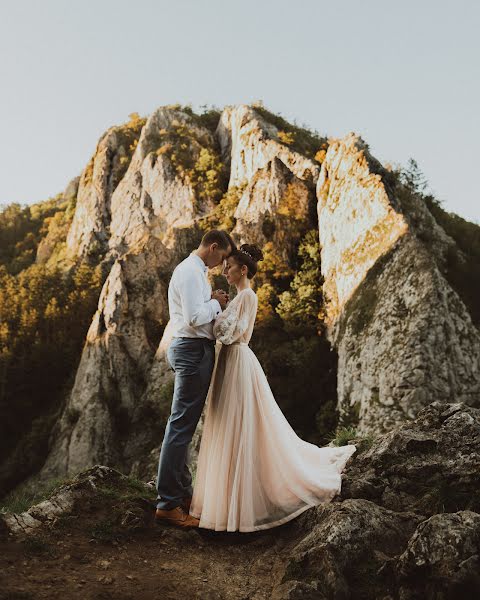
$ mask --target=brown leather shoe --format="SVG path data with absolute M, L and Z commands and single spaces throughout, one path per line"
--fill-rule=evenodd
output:
M 183 503 L 182 505 L 186 512 L 188 513 L 191 505 L 192 497 L 188 497 L 183 499 Z
M 183 507 L 178 506 L 170 510 L 156 509 L 155 520 L 158 523 L 162 522 L 181 527 L 198 527 L 200 520 L 188 514 Z

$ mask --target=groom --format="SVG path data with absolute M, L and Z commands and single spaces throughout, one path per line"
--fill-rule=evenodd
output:
M 174 390 L 171 411 L 166 427 L 160 455 L 157 482 L 157 508 L 155 518 L 157 522 L 166 522 L 183 527 L 197 527 L 200 520 L 188 514 L 193 491 L 191 474 L 187 465 L 188 448 L 202 412 L 214 367 L 215 353 L 215 338 L 213 334 L 213 322 L 218 314 L 225 308 L 228 298 L 226 292 L 217 289 L 213 294 L 207 278 L 208 269 L 220 265 L 230 254 L 235 247 L 233 240 L 225 231 L 211 230 L 204 235 L 198 248 L 179 264 L 173 271 L 168 290 L 168 300 L 171 326 L 173 330 L 173 339 L 167 351 L 168 361 L 175 372 Z

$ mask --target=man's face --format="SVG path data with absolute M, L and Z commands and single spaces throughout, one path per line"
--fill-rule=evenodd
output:
M 221 248 L 215 243 L 210 246 L 210 254 L 207 260 L 208 267 L 213 268 L 221 264 L 223 264 L 230 255 L 232 251 L 230 244 L 226 249 Z

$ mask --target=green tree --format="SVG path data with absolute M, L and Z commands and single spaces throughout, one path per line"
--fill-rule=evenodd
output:
M 320 250 L 317 230 L 309 230 L 300 244 L 298 253 L 301 264 L 300 268 L 295 275 L 288 291 L 283 292 L 280 296 L 280 301 L 276 309 L 288 329 L 297 329 L 304 330 L 305 328 L 313 330 L 320 329 L 324 318 L 323 307 L 323 296 L 322 292 L 323 278 L 321 273 Z
M 99 266 L 90 266 L 83 263 L 67 271 L 53 265 L 32 262 L 31 258 L 25 261 L 25 266 L 19 270 L 27 240 L 32 240 L 34 254 L 39 241 L 51 230 L 47 222 L 58 221 L 58 215 L 68 210 L 69 203 L 49 201 L 26 208 L 11 206 L 0 213 L 0 229 L 8 235 L 2 239 L 2 261 L 0 265 L 0 453 L 3 459 L 0 468 L 0 489 L 5 490 L 14 485 L 40 466 L 48 450 L 48 440 L 55 417 L 61 407 L 77 367 L 87 331 L 97 304 L 104 277 Z
M 401 170 L 401 182 L 411 190 L 420 194 L 423 194 L 428 184 L 426 179 L 424 175 L 420 169 L 416 159 L 410 158 L 405 169 Z

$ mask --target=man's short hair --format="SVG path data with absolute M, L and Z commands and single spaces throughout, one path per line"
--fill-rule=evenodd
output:
M 201 246 L 209 246 L 214 243 L 218 244 L 219 248 L 226 250 L 230 246 L 233 252 L 236 248 L 236 246 L 231 237 L 228 233 L 222 230 L 213 229 L 204 234 L 201 241 Z

